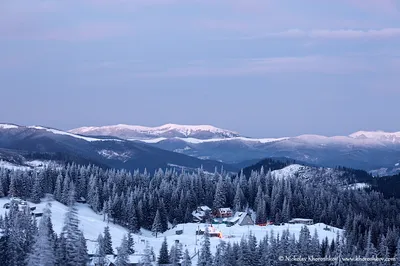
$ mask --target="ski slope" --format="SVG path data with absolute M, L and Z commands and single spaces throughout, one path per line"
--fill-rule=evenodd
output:
M 164 238 L 167 237 L 169 249 L 177 239 L 182 245 L 183 249 L 188 249 L 191 256 L 194 255 L 200 248 L 203 240 L 203 236 L 196 236 L 195 232 L 199 229 L 205 230 L 205 224 L 187 223 L 189 224 L 180 224 L 176 227 L 167 231 L 163 234 L 158 234 L 157 238 L 149 231 L 142 229 L 141 235 L 134 235 L 136 255 L 136 260 L 143 252 L 147 242 L 154 250 L 157 256 Z M 220 225 L 214 225 L 214 230 L 222 233 L 222 238 L 215 237 L 211 238 L 211 250 L 215 253 L 215 247 L 219 244 L 221 240 L 232 243 L 240 241 L 242 237 L 246 237 L 251 233 L 256 236 L 258 242 L 268 233 L 274 232 L 275 236 L 287 229 L 298 238 L 302 225 L 296 224 L 288 224 L 276 226 L 272 225 L 264 227 L 258 226 L 241 226 L 237 225 L 230 227 L 222 224 Z M 99 234 L 103 232 L 105 226 L 107 226 L 107 222 L 103 220 L 103 216 L 95 213 L 87 204 L 81 204 L 77 203 L 78 215 L 80 222 L 80 227 L 87 241 L 88 251 L 90 255 L 96 252 L 96 240 Z M 58 235 L 61 232 L 68 207 L 56 201 L 48 201 L 51 203 L 52 219 L 54 229 Z M 321 241 L 326 237 L 330 240 L 336 238 L 336 234 L 342 232 L 341 229 L 330 227 L 330 231 L 324 230 L 325 224 L 320 223 L 308 226 L 312 236 L 316 229 Z M 121 243 L 122 238 L 128 231 L 124 228 L 111 222 L 108 223 L 112 237 L 114 252 L 117 253 L 116 249 Z M 31 207 L 36 205 L 37 209 L 33 212 L 41 212 L 46 205 L 47 201 L 44 200 L 39 204 L 28 203 Z M 0 198 L 0 214 L 4 215 L 7 210 L 3 208 L 4 203 L 10 202 L 8 198 Z M 176 230 L 183 230 L 183 235 L 176 235 Z M 197 256 L 194 260 L 196 262 Z

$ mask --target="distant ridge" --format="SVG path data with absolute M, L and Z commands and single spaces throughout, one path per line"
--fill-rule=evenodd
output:
M 70 130 L 69 132 L 76 134 L 91 135 L 106 135 L 119 137 L 127 139 L 144 139 L 166 137 L 177 137 L 206 139 L 211 138 L 225 138 L 240 137 L 239 133 L 232 131 L 219 128 L 209 125 L 189 125 L 167 124 L 156 127 L 150 127 L 122 124 L 117 125 L 96 127 L 83 127 Z

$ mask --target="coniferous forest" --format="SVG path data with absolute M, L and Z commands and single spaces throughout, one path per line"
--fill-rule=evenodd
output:
M 135 251 L 132 235 L 138 233 L 141 228 L 153 231 L 155 234 L 165 232 L 171 225 L 192 222 L 192 211 L 202 204 L 214 209 L 227 206 L 237 211 L 252 210 L 256 213 L 256 224 L 272 221 L 276 224 L 288 222 L 292 217 L 307 217 L 319 222 L 344 229 L 344 236 L 331 241 L 326 239 L 318 240 L 318 232 L 312 232 L 304 225 L 297 240 L 288 230 L 281 234 L 268 233 L 261 242 L 251 234 L 234 245 L 221 241 L 216 250 L 211 250 L 208 233 L 205 233 L 203 244 L 196 260 L 199 265 L 347 265 L 354 265 L 361 262 L 334 261 L 312 262 L 281 260 L 282 256 L 290 255 L 324 257 L 357 257 L 400 258 L 400 200 L 393 198 L 385 198 L 379 192 L 371 191 L 344 189 L 332 183 L 310 182 L 294 178 L 276 178 L 268 171 L 251 172 L 249 176 L 215 172 L 211 174 L 200 169 L 193 173 L 177 171 L 173 169 L 159 170 L 153 174 L 136 171 L 132 173 L 124 170 L 107 170 L 94 166 L 82 166 L 71 164 L 64 167 L 49 167 L 36 171 L 0 169 L 0 197 L 15 197 L 36 203 L 51 193 L 55 199 L 69 207 L 61 234 L 56 234 L 53 229 L 50 208 L 46 208 L 42 218 L 32 218 L 29 209 L 21 210 L 12 200 L 9 211 L 0 221 L 1 234 L 0 245 L 0 265 L 20 266 L 25 265 L 87 265 L 89 255 L 87 251 L 85 237 L 80 229 L 75 204 L 76 199 L 85 198 L 92 209 L 110 222 L 126 227 L 129 231 L 116 253 L 112 250 L 110 233 L 107 228 L 99 236 L 98 265 L 103 265 L 101 261 L 107 254 L 119 254 L 115 265 L 127 265 L 127 256 Z M 142 260 L 142 265 L 164 264 L 181 265 L 192 265 L 191 256 L 178 244 L 168 247 L 166 242 L 159 252 L 146 247 Z M 370 262 L 364 265 L 399 265 L 400 261 L 383 260 L 379 262 Z

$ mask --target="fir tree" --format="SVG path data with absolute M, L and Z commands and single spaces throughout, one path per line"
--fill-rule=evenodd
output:
M 116 258 L 115 265 L 118 266 L 127 266 L 129 262 L 128 257 L 129 259 L 129 251 L 128 240 L 125 234 L 122 240 L 121 245 L 117 250 L 118 250 L 117 260 Z
M 372 230 L 370 229 L 367 236 L 366 246 L 365 253 L 365 258 L 373 258 L 377 256 L 377 251 L 373 243 L 372 242 Z M 366 265 L 370 265 L 371 263 L 370 261 L 366 261 L 365 264 Z
M 65 238 L 65 245 L 63 246 L 64 250 L 61 252 L 65 255 L 65 259 L 62 263 L 66 266 L 74 266 L 87 265 L 86 256 L 81 256 L 85 253 L 88 253 L 84 250 L 86 245 L 83 245 L 84 240 L 83 235 L 79 228 L 79 221 L 76 207 L 75 206 L 75 190 L 72 184 L 70 192 L 69 190 L 68 203 L 69 207 L 65 217 L 64 225 L 62 233 L 63 238 Z
M 35 238 L 35 243 L 31 252 L 28 259 L 28 266 L 34 266 L 38 265 L 45 266 L 52 266 L 56 263 L 53 245 L 53 237 L 52 233 L 49 229 L 49 222 L 51 218 L 50 216 L 50 207 L 51 206 L 47 205 L 43 212 L 43 216 L 39 223 L 38 232 Z
M 104 247 L 102 247 L 106 255 L 110 255 L 114 254 L 112 246 L 112 238 L 110 232 L 109 226 L 107 226 L 104 228 L 103 239 L 103 243 L 102 241 L 103 246 Z
M 182 248 L 181 244 L 177 243 L 171 247 L 170 254 L 170 263 L 174 266 L 178 266 L 182 258 Z
M 127 235 L 128 252 L 129 255 L 131 255 L 135 253 L 135 243 L 133 237 L 133 235 L 130 231 Z
M 213 207 L 215 209 L 226 207 L 226 192 L 224 180 L 222 176 L 221 176 L 218 181 L 216 189 L 214 198 Z
M 189 253 L 190 252 L 186 249 L 184 253 L 183 258 L 181 265 L 182 266 L 192 266 L 191 259 Z
M 40 203 L 40 199 L 42 195 L 42 186 L 40 178 L 40 175 L 36 174 L 35 175 L 34 182 L 32 190 L 31 199 L 33 203 Z
M 166 237 L 165 237 L 161 247 L 158 259 L 158 264 L 169 264 L 170 262 L 170 258 L 168 252 L 168 246 Z
M 204 235 L 204 238 L 200 252 L 197 266 L 210 266 L 213 264 L 211 251 L 210 246 L 210 240 L 209 231 L 208 227 L 206 227 Z
M 162 232 L 162 225 L 161 218 L 159 210 L 157 210 L 152 227 L 152 231 L 153 233 L 156 237 L 157 238 L 158 233 Z
M 104 240 L 102 234 L 99 234 L 98 238 L 97 239 L 96 256 L 97 254 L 97 263 L 101 266 L 105 265 L 106 261 L 106 254 L 104 248 L 103 242 Z
M 153 261 L 150 247 L 148 243 L 146 243 L 146 247 L 145 248 L 144 253 L 141 258 L 141 265 L 144 266 L 153 266 Z

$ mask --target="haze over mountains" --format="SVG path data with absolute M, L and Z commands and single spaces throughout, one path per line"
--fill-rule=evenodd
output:
M 239 133 L 207 125 L 191 126 L 169 124 L 158 127 L 148 127 L 125 125 L 119 125 L 99 127 L 86 127 L 74 129 L 69 132 L 91 136 L 113 136 L 144 143 L 160 148 L 204 159 L 209 159 L 234 164 L 249 160 L 261 159 L 267 157 L 285 157 L 324 166 L 345 166 L 367 170 L 379 175 L 390 174 L 400 171 L 400 132 L 391 133 L 380 131 L 361 131 L 345 136 L 336 136 L 330 137 L 318 135 L 303 135 L 295 137 L 269 138 L 252 138 L 243 136 Z

